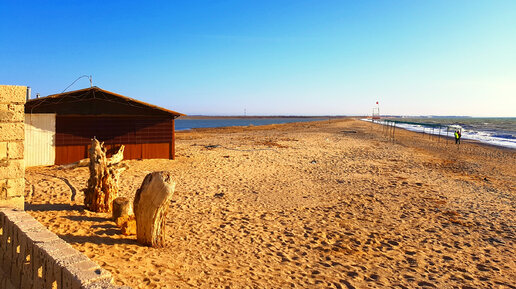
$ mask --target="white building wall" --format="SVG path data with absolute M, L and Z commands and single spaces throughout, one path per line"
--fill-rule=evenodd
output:
M 55 161 L 55 143 L 56 121 L 56 114 L 25 114 L 25 147 L 24 151 L 25 155 L 25 167 L 48 165 L 54 165 Z

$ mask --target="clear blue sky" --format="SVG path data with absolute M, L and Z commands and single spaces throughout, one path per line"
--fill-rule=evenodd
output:
M 379 100 L 382 113 L 416 115 L 516 116 L 516 1 L 451 1 L 302 1 L 128 1 L 17 1 L 3 0 L 0 4 L 0 83 L 31 86 L 33 95 L 38 92 L 43 96 L 60 92 L 79 76 L 92 74 L 95 86 L 188 114 L 242 115 L 244 108 L 252 115 L 311 115 L 332 114 L 361 115 L 370 113 L 375 102 Z M 80 79 L 70 90 L 89 87 L 88 79 Z

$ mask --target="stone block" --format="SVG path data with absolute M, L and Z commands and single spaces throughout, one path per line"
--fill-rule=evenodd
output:
M 8 151 L 8 143 L 6 142 L 0 142 L 0 160 L 4 160 L 7 159 L 8 155 L 7 153 Z
M 2 208 L 4 209 L 0 209 L 0 214 L 4 216 L 9 222 L 14 224 L 15 223 L 21 220 L 24 220 L 28 218 L 33 218 L 23 210 L 15 208 Z
M 14 245 L 13 252 L 13 259 L 11 260 L 13 269 L 16 268 L 17 273 L 15 274 L 19 276 L 21 273 L 22 265 L 24 261 L 24 254 L 26 242 L 23 242 L 23 237 L 20 230 L 16 229 L 13 233 L 14 233 L 12 238 L 13 240 Z
M 13 197 L 5 199 L 0 199 L 0 208 L 17 208 L 23 210 L 24 208 L 24 197 L 22 196 L 18 197 Z
M 62 279 L 61 287 L 59 288 L 66 289 L 72 289 L 74 284 L 75 284 L 79 283 L 74 276 L 67 271 L 66 270 L 62 270 L 61 273 L 61 281 Z
M 34 243 L 37 243 L 55 241 L 59 239 L 59 237 L 53 233 L 47 230 L 43 231 L 37 232 L 24 232 L 25 236 L 26 236 L 31 239 Z
M 17 178 L 15 179 L 7 179 L 7 197 L 15 197 L 22 196 L 24 195 L 25 183 L 25 179 L 23 178 Z
M 24 105 L 20 103 L 1 103 L 0 106 L 0 122 L 24 122 L 25 113 L 24 112 Z
M 90 260 L 86 260 L 84 261 L 72 264 L 69 266 L 72 268 L 79 271 L 86 271 L 91 270 L 100 269 L 100 266 L 94 262 Z
M 9 218 L 9 221 L 18 226 L 19 224 L 31 221 L 35 221 L 35 219 L 31 216 L 25 212 L 23 211 L 12 210 L 12 211 L 5 215 Z
M 54 245 L 55 250 L 51 250 L 47 251 L 48 257 L 54 259 L 56 263 L 63 266 L 65 265 L 63 261 L 69 260 L 67 261 L 72 262 L 73 262 L 74 258 L 73 256 L 79 256 L 79 255 L 83 256 L 80 252 L 76 250 L 67 243 L 63 241 L 62 243 L 56 244 Z M 76 260 L 80 258 L 76 257 L 75 258 L 75 262 L 79 262 L 84 260 L 85 259 L 78 260 Z
M 13 141 L 7 143 L 7 155 L 8 159 L 12 160 L 17 159 L 23 159 L 24 155 L 24 142 L 22 141 Z
M 21 231 L 34 231 L 39 230 L 41 231 L 44 227 L 43 225 L 36 220 L 32 218 L 27 218 L 22 221 L 15 223 Z
M 0 135 L 2 136 L 2 140 L 5 141 L 19 140 L 23 141 L 25 136 L 24 125 L 25 124 L 21 122 L 17 123 L 4 123 L 0 122 Z
M 1 270 L 0 271 L 0 288 L 5 289 L 16 289 L 16 288 L 12 283 L 9 277 Z
M 26 100 L 27 88 L 26 86 L 4 85 L 0 85 L 0 103 L 13 103 L 11 102 L 20 103 L 25 103 Z
M 63 288 L 82 289 L 91 284 L 112 283 L 113 278 L 110 272 L 103 269 L 85 270 L 78 270 L 74 268 L 69 267 L 62 269 L 62 276 Z
M 47 258 L 46 258 L 44 262 L 44 276 L 43 276 L 45 287 L 43 288 L 54 288 L 53 285 L 55 281 L 57 285 L 62 283 L 61 277 L 62 278 L 61 270 L 62 270 L 60 267 L 55 264 L 54 260 Z
M 34 288 L 33 285 L 33 276 L 32 265 L 29 263 L 24 265 L 22 273 L 22 279 L 20 288 L 24 288 L 22 289 L 29 288 Z
M 3 253 L 0 259 L 0 263 L 4 272 L 7 276 L 10 276 L 10 270 L 12 266 L 11 260 L 12 262 L 13 244 L 12 239 L 13 237 L 13 226 L 11 223 L 7 223 L 3 228 L 3 232 L 1 244 Z M 11 240 L 9 243 L 8 240 Z
M 62 257 L 56 258 L 56 261 L 58 265 L 63 267 L 68 267 L 72 264 L 83 262 L 89 260 L 86 256 L 82 254 L 78 251 L 76 251 L 76 254 L 71 254 L 65 257 Z
M 7 104 L 0 104 L 0 122 L 13 122 L 12 120 L 14 116 L 14 113 L 7 110 Z
M 80 287 L 78 288 L 82 288 L 89 284 L 100 282 L 108 282 L 108 283 L 112 282 L 113 278 L 110 272 L 104 269 L 100 268 L 86 270 L 82 270 L 72 266 L 67 266 L 63 271 L 63 278 L 64 280 L 66 275 L 70 275 L 69 279 L 76 280 L 72 283 L 78 282 Z M 74 288 L 75 285 L 71 287 Z
M 45 259 L 42 251 L 37 249 L 38 248 L 33 247 L 32 253 L 30 259 L 31 257 L 32 273 L 33 271 L 32 277 L 32 281 L 34 288 L 44 288 L 44 274 L 43 270 Z
M 57 251 L 66 244 L 66 242 L 59 238 L 57 239 L 51 239 L 53 240 L 47 242 L 35 243 L 34 246 L 38 247 L 38 249 L 42 250 L 44 255 L 45 255 L 45 259 L 54 259 L 52 255 L 52 253 L 53 253 Z
M 13 179 L 17 178 L 24 177 L 24 173 L 25 167 L 24 160 L 9 160 L 11 161 L 7 161 L 5 166 L 0 166 L 0 179 Z

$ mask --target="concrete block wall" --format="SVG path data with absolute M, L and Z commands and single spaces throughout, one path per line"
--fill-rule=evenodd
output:
M 111 273 L 103 269 L 80 252 L 74 249 L 68 244 L 46 228 L 31 216 L 22 210 L 7 208 L 0 208 L 0 253 L 1 267 L 4 277 L 0 276 L 0 288 L 43 289 L 129 289 L 129 287 L 113 285 Z
M 27 87 L 23 86 L 0 85 L 0 207 L 7 207 L 24 208 L 24 195 L 23 197 L 25 183 L 24 176 L 24 158 L 23 154 L 24 148 L 24 108 L 27 92 Z

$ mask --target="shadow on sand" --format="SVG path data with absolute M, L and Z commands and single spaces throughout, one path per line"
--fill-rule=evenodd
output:
M 72 221 L 78 221 L 80 222 L 85 221 L 103 223 L 101 222 L 111 221 L 111 218 L 92 216 L 77 216 L 73 215 L 71 216 L 65 216 L 61 217 L 64 218 L 68 219 Z M 94 224 L 92 227 L 95 226 Z
M 105 237 L 96 235 L 92 236 L 81 236 L 69 234 L 61 234 L 63 235 L 58 235 L 60 238 L 69 243 L 73 243 L 80 244 L 90 243 L 99 245 L 101 244 L 105 245 L 126 244 L 138 244 L 135 239 L 123 238 L 117 238 Z
M 95 223 L 89 226 L 91 235 L 57 234 L 60 238 L 69 243 L 83 244 L 88 243 L 109 245 L 120 244 L 138 244 L 135 239 L 128 238 L 122 235 L 120 229 L 116 227 L 111 218 L 107 217 L 95 216 L 73 215 L 66 215 L 60 217 L 68 220 L 73 227 L 85 226 L 79 222 L 90 222 Z M 25 203 L 25 211 L 37 211 L 41 212 L 58 211 L 68 211 L 76 214 L 85 210 L 83 205 L 57 204 L 35 204 Z
M 84 206 L 80 205 L 60 204 L 37 204 L 25 203 L 25 210 L 28 211 L 70 211 L 74 210 L 78 211 L 82 211 L 84 210 Z

